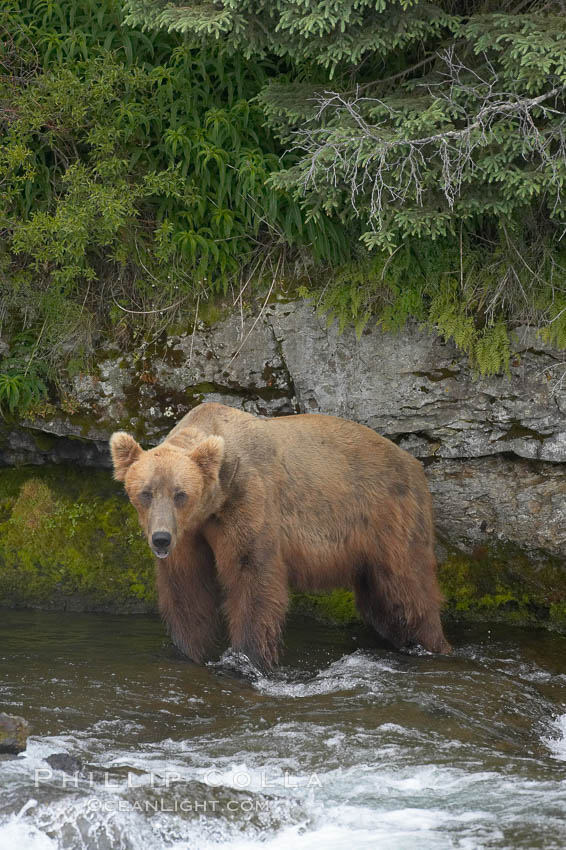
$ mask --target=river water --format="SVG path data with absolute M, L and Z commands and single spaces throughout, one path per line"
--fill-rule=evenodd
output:
M 518 848 L 566 848 L 566 638 L 541 631 L 483 626 L 449 628 L 455 650 L 453 657 L 434 657 L 421 652 L 400 653 L 376 646 L 371 635 L 360 628 L 330 628 L 298 617 L 289 620 L 282 666 L 270 677 L 254 676 L 241 658 L 229 656 L 205 667 L 196 667 L 175 654 L 157 618 L 0 611 L 0 710 L 28 717 L 34 729 L 25 754 L 0 761 L 0 850 L 54 850 L 61 847 L 95 850 L 206 850 L 225 847 L 277 850 L 358 850 Z M 74 757 L 63 771 L 45 760 L 61 753 Z

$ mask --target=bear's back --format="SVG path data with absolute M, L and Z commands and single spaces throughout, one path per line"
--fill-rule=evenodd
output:
M 218 434 L 225 439 L 228 452 L 236 454 L 244 461 L 248 469 L 252 468 L 275 483 L 287 486 L 298 494 L 306 490 L 329 488 L 335 493 L 347 491 L 378 488 L 382 493 L 384 484 L 401 486 L 403 482 L 414 491 L 428 492 L 422 465 L 405 451 L 364 425 L 325 414 L 300 414 L 264 419 L 215 402 L 206 402 L 192 409 L 170 433 L 169 438 L 186 428 L 196 428 L 209 435 Z

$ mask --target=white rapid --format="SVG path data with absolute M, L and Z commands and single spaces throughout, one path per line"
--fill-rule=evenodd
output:
M 403 654 L 374 646 L 371 636 L 361 630 L 332 629 L 296 618 L 289 623 L 283 665 L 270 677 L 259 676 L 231 655 L 205 667 L 196 667 L 174 654 L 157 619 L 4 612 L 0 629 L 0 710 L 28 717 L 34 729 L 25 754 L 0 761 L 0 850 L 211 850 L 215 848 L 278 850 L 411 850 L 512 848 L 562 850 L 566 845 L 566 638 L 544 632 L 482 627 L 452 629 L 449 636 L 457 649 L 452 657 L 435 657 L 422 653 Z

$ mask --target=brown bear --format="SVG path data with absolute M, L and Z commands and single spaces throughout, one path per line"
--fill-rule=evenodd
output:
M 288 606 L 288 588 L 313 591 L 344 587 L 353 588 L 361 618 L 397 648 L 415 642 L 433 652 L 450 652 L 439 618 L 441 595 L 437 584 L 431 499 L 421 464 L 402 449 L 365 426 L 330 416 L 308 414 L 262 419 L 217 403 L 203 403 L 187 414 L 158 446 L 145 452 L 127 432 L 115 432 L 110 442 L 115 478 L 123 482 L 157 560 L 157 585 L 160 610 L 176 646 L 194 661 L 201 662 L 214 644 L 224 610 L 233 649 L 245 653 L 255 665 L 265 669 L 277 663 L 282 628 Z

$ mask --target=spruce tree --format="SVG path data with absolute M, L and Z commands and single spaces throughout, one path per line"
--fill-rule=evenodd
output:
M 369 253 L 357 252 L 361 276 L 350 268 L 342 276 L 342 285 L 328 296 L 336 313 L 362 324 L 379 303 L 383 322 L 397 324 L 409 315 L 427 319 L 471 353 L 481 371 L 495 371 L 508 361 L 509 341 L 505 323 L 528 320 L 545 323 L 547 337 L 560 346 L 566 344 L 566 306 L 562 238 L 566 213 L 566 9 L 562 2 L 382 0 L 218 0 L 214 3 L 181 3 L 158 0 L 126 0 L 127 21 L 147 28 L 177 30 L 194 43 L 215 39 L 228 50 L 269 63 L 275 56 L 286 72 L 269 76 L 258 97 L 268 122 L 294 159 L 269 177 L 271 185 L 288 192 L 301 203 L 310 223 L 331 217 L 358 237 Z

